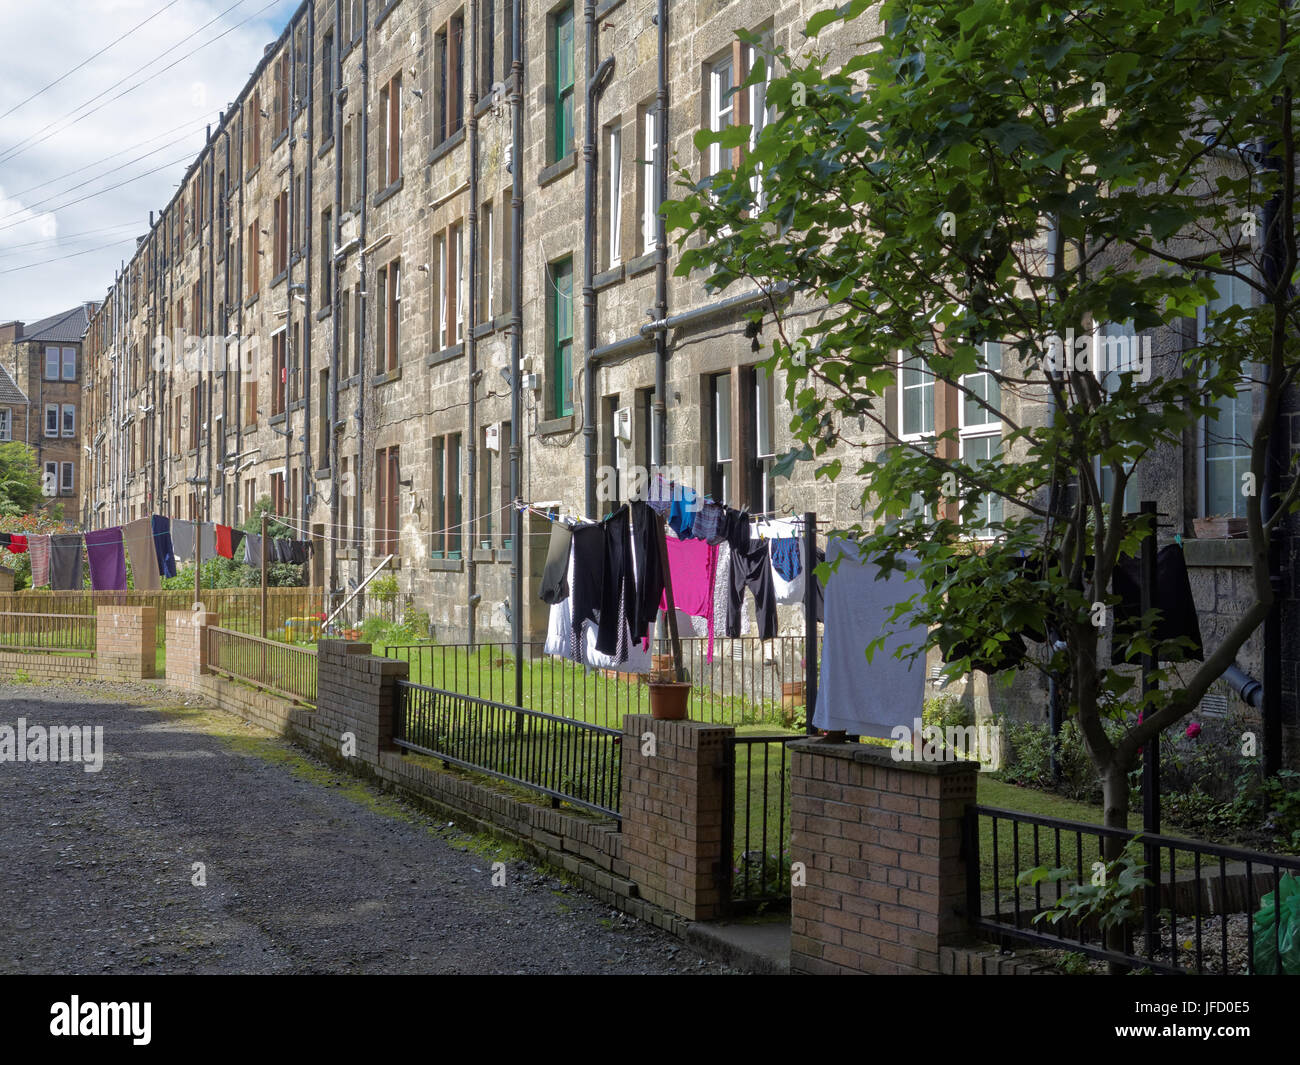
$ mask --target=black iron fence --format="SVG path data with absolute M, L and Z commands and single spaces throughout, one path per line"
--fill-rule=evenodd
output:
M 682 639 L 683 667 L 693 686 L 688 714 L 691 720 L 717 724 L 793 726 L 804 714 L 804 638 L 780 637 L 766 641 L 753 636 L 730 639 L 718 637 L 710 657 L 707 638 Z M 545 654 L 543 643 L 524 643 L 521 707 L 542 713 L 558 714 L 616 729 L 628 713 L 649 713 L 648 679 L 657 674 L 667 679 L 672 663 L 667 640 L 652 642 L 654 670 L 650 673 L 632 673 L 615 669 L 590 669 L 573 661 Z M 514 703 L 516 696 L 516 668 L 514 646 L 509 643 L 384 645 L 381 654 L 408 662 L 411 682 L 492 702 Z
M 211 670 L 304 703 L 314 705 L 317 697 L 318 664 L 315 650 L 249 635 L 210 625 L 207 629 L 208 666 Z
M 19 612 L 0 612 L 0 650 L 21 652 L 32 651 L 55 654 L 94 655 L 96 648 L 97 619 L 95 615 Z
M 397 746 L 513 783 L 550 797 L 554 806 L 564 801 L 617 819 L 621 773 L 621 733 L 617 730 L 562 716 L 542 713 L 408 681 L 397 681 L 393 739 Z
M 1135 969 L 1167 973 L 1266 974 L 1284 971 L 1278 960 L 1288 939 L 1289 907 L 1278 908 L 1278 900 L 1299 889 L 1300 858 L 1277 856 L 1239 848 L 1099 826 L 972 804 L 967 810 L 963 847 L 967 873 L 967 907 L 972 929 L 993 937 L 1075 952 Z M 1107 860 L 1106 841 L 1123 850 L 1120 857 Z
M 729 778 L 724 786 L 724 836 L 720 852 L 729 883 L 729 896 L 733 910 L 764 904 L 789 904 L 791 889 L 790 834 L 790 782 L 789 735 L 743 735 L 731 737 L 725 766 Z

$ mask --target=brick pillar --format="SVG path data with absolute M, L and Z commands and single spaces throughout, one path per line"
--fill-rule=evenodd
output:
M 355 758 L 372 766 L 378 766 L 380 751 L 395 750 L 392 740 L 396 681 L 408 677 L 409 668 L 407 662 L 370 655 L 370 644 L 341 640 L 320 640 L 317 645 L 318 684 L 316 709 L 312 717 L 312 727 L 317 739 L 327 749 L 342 750 L 342 736 L 348 732 L 355 738 L 356 748 Z
M 207 673 L 207 648 L 206 629 L 218 623 L 218 615 L 214 612 L 200 611 L 168 611 L 166 617 L 165 643 L 166 647 L 166 680 L 188 687 L 197 686 L 197 678 Z
M 724 910 L 725 869 L 722 855 L 725 771 L 724 761 L 732 752 L 727 740 L 734 735 L 734 728 L 687 721 L 660 721 L 643 714 L 624 717 L 620 809 L 622 817 L 623 855 L 629 866 L 629 878 L 637 884 L 642 898 L 690 920 L 716 919 Z M 649 733 L 653 738 L 653 753 L 642 754 Z
M 975 801 L 978 762 L 895 762 L 888 747 L 863 744 L 830 745 L 802 741 L 792 744 L 792 861 L 805 863 L 806 885 L 792 887 L 791 971 L 809 973 L 939 973 L 941 947 L 965 936 L 965 867 L 960 851 L 965 807 Z
M 97 609 L 96 646 L 96 671 L 98 675 L 115 679 L 139 679 L 155 677 L 157 608 L 151 606 L 117 607 L 101 607 Z

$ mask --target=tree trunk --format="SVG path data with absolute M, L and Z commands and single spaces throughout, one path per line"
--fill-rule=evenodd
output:
M 1129 788 L 1127 774 L 1121 766 L 1113 761 L 1102 771 L 1104 825 L 1109 828 L 1126 829 L 1129 810 Z M 1108 930 L 1106 944 L 1109 949 L 1128 952 L 1129 930 L 1121 926 Z M 1124 848 L 1124 839 L 1107 836 L 1103 843 L 1103 857 L 1108 863 L 1119 857 Z M 1121 975 L 1128 971 L 1126 966 L 1113 962 L 1108 965 L 1111 975 Z

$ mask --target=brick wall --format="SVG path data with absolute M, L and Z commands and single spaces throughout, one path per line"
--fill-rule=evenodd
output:
M 97 660 L 89 656 L 59 655 L 36 653 L 0 652 L 0 677 L 11 679 L 20 672 L 31 680 L 43 680 L 93 679 L 97 674 Z
M 638 884 L 642 897 L 689 920 L 708 920 L 720 916 L 727 901 L 720 857 L 723 830 L 725 773 L 724 764 L 733 728 L 688 721 L 658 721 L 647 715 L 629 715 L 624 721 L 620 810 L 623 818 L 624 852 L 631 879 Z M 647 735 L 653 736 L 653 752 L 643 753 Z
M 965 936 L 965 868 L 960 853 L 965 805 L 974 801 L 978 766 L 967 762 L 894 762 L 889 748 L 862 744 L 829 745 L 803 741 L 792 744 L 792 862 L 805 864 L 806 885 L 793 887 L 791 971 L 820 974 L 853 973 L 933 973 L 941 971 L 941 949 Z
M 196 689 L 200 686 L 199 678 L 206 674 L 207 660 L 206 627 L 219 623 L 216 613 L 197 611 L 168 611 L 166 615 L 165 643 L 166 647 L 166 679 L 170 682 L 185 687 Z
M 97 614 L 96 655 L 99 675 L 119 679 L 153 678 L 155 674 L 157 609 L 151 606 L 98 607 Z

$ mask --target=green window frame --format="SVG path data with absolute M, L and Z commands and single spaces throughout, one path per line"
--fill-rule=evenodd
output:
M 549 265 L 551 285 L 551 331 L 552 341 L 550 366 L 553 383 L 553 403 L 554 417 L 573 415 L 572 359 L 573 351 L 573 322 L 572 299 L 573 263 L 571 256 Z
M 573 9 L 571 5 L 556 12 L 552 18 L 551 29 L 551 65 L 554 75 L 552 163 L 558 162 L 574 150 L 573 138 L 574 134 L 573 104 L 574 96 L 574 20 Z

